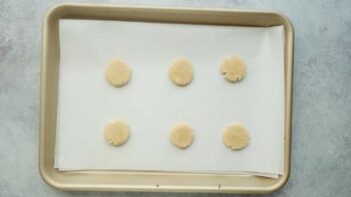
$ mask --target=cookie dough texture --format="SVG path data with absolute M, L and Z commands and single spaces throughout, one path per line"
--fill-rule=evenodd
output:
M 194 133 L 193 128 L 189 125 L 185 123 L 178 123 L 171 128 L 170 139 L 171 137 L 171 142 L 179 148 L 180 148 L 184 149 L 188 147 L 192 144 L 194 137 Z
M 104 137 L 107 143 L 112 145 L 114 146 L 118 146 L 123 144 L 128 140 L 130 131 L 129 125 L 125 121 L 121 120 L 116 120 L 111 122 L 110 122 L 105 126 L 104 131 Z
M 179 60 L 175 60 L 169 69 L 169 75 L 173 83 L 180 86 L 184 86 L 190 83 L 193 78 L 193 67 L 189 60 L 183 59 L 177 59 Z
M 226 146 L 231 149 L 234 150 L 239 150 L 245 148 L 249 143 L 249 137 L 248 132 L 245 127 L 239 124 L 228 124 L 225 128 L 223 134 L 223 141 L 225 145 Z
M 243 59 L 242 59 L 238 56 L 232 56 L 224 59 L 221 64 L 220 69 L 221 73 L 223 74 L 225 79 L 231 82 L 236 82 L 240 81 L 245 77 L 246 73 L 246 65 Z
M 118 87 L 120 87 L 124 85 L 130 80 L 131 76 L 131 71 L 130 66 L 125 63 L 121 60 L 118 59 L 114 59 L 110 61 L 107 67 L 105 74 L 107 81 L 112 85 Z

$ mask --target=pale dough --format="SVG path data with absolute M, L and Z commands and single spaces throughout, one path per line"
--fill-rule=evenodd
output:
M 175 125 L 171 128 L 171 130 L 170 137 L 173 144 L 180 148 L 186 148 L 192 144 L 194 137 L 194 132 L 191 126 L 185 123 L 179 123 Z
M 121 120 L 116 120 L 107 124 L 104 130 L 104 137 L 107 143 L 108 143 L 114 146 L 122 145 L 123 144 L 128 140 L 130 131 L 128 124 L 125 121 Z
M 118 59 L 113 59 L 109 64 L 107 67 L 105 74 L 107 79 L 109 83 L 115 86 L 119 87 L 124 85 L 130 80 L 131 76 L 131 70 L 129 66 L 129 65 Z
M 181 86 L 184 86 L 190 83 L 193 78 L 193 67 L 191 63 L 188 60 L 184 59 L 179 59 L 175 61 L 174 61 L 172 65 L 170 66 L 169 71 L 169 75 L 174 84 Z
M 246 65 L 244 61 L 240 57 L 236 56 L 230 56 L 232 57 L 225 58 L 222 62 L 220 68 L 222 74 L 224 75 L 225 79 L 231 82 L 237 82 L 243 79 L 246 73 Z
M 248 145 L 249 141 L 249 136 L 247 131 L 245 127 L 239 124 L 230 124 L 226 126 L 223 133 L 223 141 L 226 146 L 231 149 L 236 150 L 242 149 L 246 147 Z

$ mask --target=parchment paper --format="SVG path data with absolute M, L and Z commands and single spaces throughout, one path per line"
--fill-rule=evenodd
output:
M 60 48 L 59 93 L 55 168 L 63 170 L 112 169 L 173 171 L 242 172 L 277 175 L 283 173 L 284 141 L 284 41 L 282 26 L 268 27 L 242 27 L 151 23 L 62 19 L 60 23 Z M 245 125 L 250 133 L 250 145 L 242 151 L 232 151 L 224 146 L 222 140 L 222 131 L 226 124 L 237 122 Z M 132 67 L 132 80 L 123 88 L 116 88 L 107 83 L 104 73 L 108 60 L 115 57 L 121 58 Z M 103 129 L 106 123 L 117 118 L 125 119 L 132 129 L 129 141 L 121 147 L 114 147 L 107 144 L 103 137 Z M 237 54 L 247 62 L 247 75 L 243 81 L 235 84 L 225 81 L 219 70 L 219 64 L 224 57 Z M 185 57 L 193 63 L 195 75 L 191 84 L 185 87 L 176 87 L 168 78 L 168 68 L 172 61 L 180 57 Z M 178 122 L 186 122 L 192 125 L 195 130 L 196 136 L 193 144 L 187 150 L 181 150 L 172 145 L 169 138 L 169 127 Z

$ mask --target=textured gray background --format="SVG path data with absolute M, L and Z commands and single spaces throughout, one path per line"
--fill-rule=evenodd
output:
M 286 14 L 292 21 L 295 28 L 295 50 L 293 123 L 292 158 L 292 169 L 289 181 L 285 187 L 271 196 L 351 196 L 351 83 L 351 1 L 346 0 L 324 1 L 313 0 L 269 1 L 262 0 L 236 1 L 223 0 L 213 1 L 178 1 L 173 0 L 131 1 L 100 1 L 100 3 L 137 4 L 152 5 L 239 8 L 261 8 L 276 9 Z M 28 1 L 24 0 L 12 1 L 0 0 L 0 197 L 15 196 L 149 196 L 228 196 L 220 194 L 199 194 L 111 193 L 67 192 L 59 191 L 48 186 L 41 180 L 38 170 L 38 147 L 39 101 L 41 29 L 43 16 L 50 7 L 62 1 Z

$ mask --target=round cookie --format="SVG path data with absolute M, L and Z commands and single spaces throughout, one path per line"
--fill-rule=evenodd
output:
M 231 82 L 237 82 L 243 79 L 246 73 L 246 65 L 244 61 L 240 57 L 236 56 L 230 56 L 232 57 L 225 58 L 222 62 L 220 68 L 221 73 L 223 74 L 225 79 Z
M 114 60 L 110 61 L 107 67 L 105 74 L 107 80 L 110 84 L 115 86 L 120 87 L 124 85 L 130 80 L 131 76 L 131 71 L 130 66 L 126 64 L 122 61 L 118 59 L 112 59 Z
M 223 133 L 223 143 L 229 148 L 233 150 L 237 150 L 245 148 L 248 145 L 249 141 L 249 136 L 247 131 L 246 128 L 239 124 L 230 124 L 226 126 Z
M 193 78 L 193 67 L 191 63 L 188 60 L 184 59 L 179 59 L 175 61 L 174 61 L 172 65 L 170 66 L 169 71 L 169 75 L 174 84 L 181 86 L 184 86 L 190 83 Z
M 116 120 L 107 124 L 104 129 L 104 137 L 107 143 L 112 145 L 114 146 L 118 146 L 123 144 L 128 140 L 130 131 L 128 124 L 125 121 L 121 120 Z
M 194 132 L 191 126 L 185 123 L 180 123 L 175 125 L 171 128 L 170 139 L 171 137 L 171 142 L 179 148 L 185 149 L 186 148 L 192 144 L 194 137 Z

